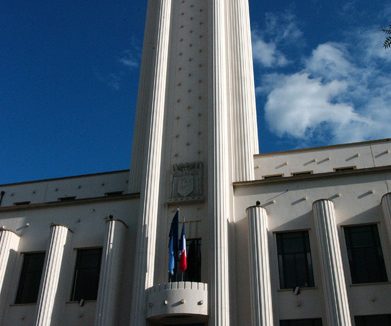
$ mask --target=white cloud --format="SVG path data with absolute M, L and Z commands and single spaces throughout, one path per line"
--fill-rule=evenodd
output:
M 279 14 L 269 13 L 265 13 L 265 35 L 270 37 L 274 39 L 276 43 L 287 42 L 296 42 L 301 38 L 303 34 L 301 30 L 299 29 L 296 16 L 289 10 L 287 10 L 284 12 Z
M 258 34 L 254 32 L 253 39 L 253 54 L 255 62 L 260 64 L 266 67 L 282 66 L 287 65 L 288 61 L 282 53 L 276 49 L 276 44 L 272 42 L 265 42 L 262 37 Z
M 139 64 L 138 59 L 138 54 L 133 51 L 129 50 L 125 50 L 122 55 L 118 60 L 119 62 L 130 69 L 137 68 Z
M 368 139 L 390 137 L 391 131 L 391 78 L 384 69 L 383 63 L 389 60 L 382 53 L 379 45 L 375 45 L 374 32 L 368 31 L 355 37 L 362 42 L 349 52 L 347 45 L 334 43 L 325 43 L 318 46 L 304 62 L 303 70 L 287 75 L 270 74 L 262 78 L 262 87 L 256 88 L 259 93 L 267 94 L 265 108 L 265 117 L 270 129 L 279 136 L 288 136 L 307 143 L 315 140 L 327 143 L 334 142 L 350 142 Z
M 322 76 L 328 80 L 339 79 L 346 77 L 350 74 L 352 74 L 354 69 L 351 63 L 348 61 L 346 52 L 343 47 L 338 44 L 329 43 L 325 43 L 318 46 L 312 53 L 311 57 L 307 60 L 305 69 L 318 76 Z
M 265 21 L 264 28 L 261 29 L 257 28 L 253 30 L 253 55 L 255 63 L 268 68 L 282 67 L 288 65 L 290 62 L 280 49 L 282 44 L 286 45 L 299 41 L 302 36 L 302 33 L 297 25 L 296 18 L 289 10 L 279 15 L 268 13 L 265 16 Z

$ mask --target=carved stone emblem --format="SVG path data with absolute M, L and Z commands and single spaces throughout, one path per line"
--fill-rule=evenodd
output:
M 173 166 L 172 173 L 172 186 L 170 202 L 186 201 L 201 200 L 203 199 L 203 166 L 202 162 L 191 163 L 177 164 Z
M 180 177 L 178 181 L 178 194 L 182 197 L 186 197 L 190 195 L 193 192 L 194 188 L 194 184 L 193 179 L 194 179 L 192 175 L 186 175 L 181 177 Z

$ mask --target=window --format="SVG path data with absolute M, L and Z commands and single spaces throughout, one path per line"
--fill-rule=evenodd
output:
M 297 232 L 276 233 L 277 240 L 278 262 L 279 266 L 280 288 L 283 289 L 299 287 L 313 287 L 314 285 L 313 271 L 308 232 L 306 231 L 301 231 Z
M 301 319 L 285 320 L 281 320 L 280 322 L 280 326 L 322 326 L 322 322 L 321 318 L 317 318 L 315 319 Z
M 199 282 L 201 281 L 201 239 L 197 238 L 199 239 L 188 239 L 187 242 L 187 258 L 188 268 L 184 274 L 184 281 Z
M 385 314 L 383 315 L 377 315 L 359 316 L 355 316 L 355 322 L 356 326 L 374 326 L 372 325 L 381 326 L 387 326 L 391 325 L 391 315 L 389 314 Z
M 40 252 L 38 253 L 27 253 L 23 254 L 23 263 L 16 297 L 15 302 L 17 304 L 34 303 L 37 301 L 43 268 L 45 257 L 45 252 Z
M 177 265 L 174 271 L 174 275 L 172 276 L 169 275 L 169 281 L 172 282 L 182 281 L 197 282 L 201 281 L 201 238 L 195 238 L 193 239 L 187 239 L 186 243 L 187 255 L 187 270 L 182 274 Z
M 353 284 L 375 282 L 382 282 L 387 281 L 386 271 L 377 226 L 375 225 L 366 225 L 362 226 L 358 226 L 346 227 L 344 228 L 351 275 Z
M 102 248 L 95 248 L 93 249 L 78 249 L 75 269 L 72 293 L 71 298 L 72 301 L 80 301 L 81 299 L 88 300 L 96 300 L 98 291 L 100 268 L 101 262 Z

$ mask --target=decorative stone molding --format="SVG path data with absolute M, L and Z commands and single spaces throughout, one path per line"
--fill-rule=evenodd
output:
M 59 287 L 61 270 L 63 265 L 63 257 L 69 231 L 67 227 L 59 225 L 51 225 L 51 237 L 46 256 L 42 279 L 42 284 L 37 303 L 37 316 L 35 324 L 37 326 L 49 326 L 55 324 L 55 310 L 58 306 L 57 298 L 57 291 Z
M 179 202 L 184 201 L 198 201 L 203 200 L 203 162 L 196 162 L 192 163 L 177 164 L 173 166 L 172 173 L 172 186 L 171 197 L 169 201 L 171 203 Z
M 98 293 L 97 302 L 95 322 L 95 326 L 112 326 L 117 325 L 116 317 L 118 310 L 118 293 L 120 289 L 120 280 L 121 262 L 123 250 L 123 244 L 127 227 L 122 221 L 111 219 L 107 220 L 106 233 L 103 251 Z
M 313 209 L 315 228 L 317 236 L 319 249 L 319 253 L 322 269 L 322 279 L 326 310 L 327 324 L 335 326 L 351 326 L 351 321 L 347 293 L 340 248 L 339 238 L 338 237 L 334 205 L 330 200 L 322 199 L 313 203 Z
M 208 287 L 206 283 L 188 282 L 172 282 L 174 283 L 161 284 L 148 289 L 147 288 L 146 304 L 147 318 L 154 319 L 160 319 L 172 316 L 184 315 L 193 316 L 195 320 L 202 321 L 208 314 Z
M 251 292 L 251 318 L 253 326 L 273 326 L 273 312 L 272 303 L 271 284 L 268 243 L 268 230 L 267 232 L 268 217 L 265 209 L 259 206 L 255 206 L 247 208 L 249 239 L 248 237 L 249 244 L 250 264 L 249 264 Z

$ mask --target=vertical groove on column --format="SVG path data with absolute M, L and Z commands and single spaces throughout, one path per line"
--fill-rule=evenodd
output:
M 389 242 L 391 245 L 391 193 L 388 193 L 384 195 L 382 199 L 382 206 L 384 222 L 386 227 Z
M 102 263 L 99 284 L 96 313 L 95 326 L 112 326 L 117 325 L 116 320 L 118 300 L 120 269 L 123 245 L 123 240 L 125 235 L 126 227 L 121 221 L 109 220 L 107 224 L 105 240 L 103 251 Z
M 334 207 L 333 203 L 328 200 L 320 200 L 313 203 L 313 212 L 316 232 L 319 244 L 319 255 L 321 259 L 322 271 L 322 276 L 326 307 L 328 325 L 339 326 L 347 326 L 351 325 L 351 321 L 347 293 L 339 242 Z
M 151 65 L 153 73 L 151 82 L 149 86 L 151 90 L 150 98 L 148 104 L 150 107 L 150 113 L 148 117 L 144 166 L 142 176 L 142 181 L 140 201 L 139 222 L 137 235 L 135 268 L 132 294 L 131 325 L 145 325 L 145 289 L 153 285 L 155 257 L 155 250 L 157 217 L 159 201 L 159 190 L 164 116 L 168 58 L 169 38 L 170 32 L 171 0 L 155 0 L 158 6 L 155 24 L 156 24 L 156 52 L 151 61 Z
M 35 326 L 48 326 L 54 324 L 52 320 L 54 319 L 53 312 L 55 308 L 57 291 L 59 284 L 60 275 L 61 271 L 63 256 L 68 234 L 68 230 L 66 227 L 58 225 L 53 225 L 52 228 L 50 243 L 47 251 L 43 275 L 43 280 L 37 304 L 38 308 L 37 316 Z
M 156 1 L 148 1 L 148 5 L 146 19 L 143 51 L 137 101 L 137 107 L 133 142 L 130 173 L 129 178 L 129 193 L 135 193 L 140 192 L 141 186 L 141 179 L 142 169 L 144 165 L 145 147 L 146 129 L 147 117 L 150 115 L 148 103 L 148 97 L 150 96 L 151 70 L 150 64 L 152 60 L 153 50 L 153 37 L 156 32 L 154 29 L 156 5 Z
M 229 184 L 228 129 L 227 87 L 226 72 L 227 68 L 226 61 L 225 7 L 225 1 L 211 0 L 209 4 L 209 25 L 211 33 L 209 46 L 210 50 L 209 69 L 210 90 L 208 115 L 209 131 L 208 174 L 208 207 L 210 251 L 209 266 L 209 309 L 210 315 L 209 326 L 230 326 L 229 299 L 228 248 L 229 194 Z
M 12 251 L 17 251 L 20 241 L 20 237 L 11 231 L 4 229 L 0 229 L 0 323 L 2 322 L 2 318 L 7 301 L 6 301 L 8 293 L 9 285 L 4 283 L 7 279 L 7 271 L 11 270 L 12 265 L 14 261 L 11 256 Z
M 233 124 L 234 159 L 235 169 L 234 180 L 239 181 L 254 180 L 254 160 L 253 155 L 258 153 L 258 141 L 255 98 L 255 92 L 253 66 L 249 12 L 248 0 L 231 0 L 230 3 L 230 50 L 232 57 L 229 63 L 232 73 L 232 96 Z
M 247 209 L 248 216 L 249 242 L 250 264 L 250 274 L 252 325 L 255 326 L 273 326 L 273 314 L 271 288 L 268 242 L 267 221 L 267 214 L 264 208 L 260 207 L 251 207 Z

